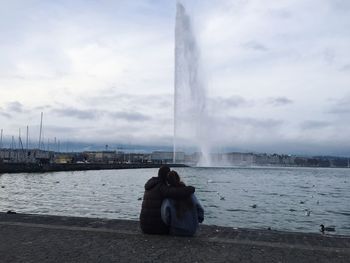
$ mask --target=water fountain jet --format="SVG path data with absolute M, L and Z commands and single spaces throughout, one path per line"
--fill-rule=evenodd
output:
M 202 166 L 210 166 L 210 151 L 211 147 L 208 132 L 208 116 L 206 104 L 206 91 L 202 80 L 202 76 L 200 64 L 200 55 L 190 18 L 182 4 L 177 1 L 177 8 L 175 32 L 175 78 L 174 101 L 174 133 L 173 162 L 176 163 L 176 153 L 179 148 L 187 146 L 194 146 L 201 152 L 201 156 L 197 165 Z

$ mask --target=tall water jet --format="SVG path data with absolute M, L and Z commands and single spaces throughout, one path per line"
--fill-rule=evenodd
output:
M 190 146 L 197 148 L 201 153 L 200 159 L 198 165 L 203 166 L 210 166 L 210 142 L 208 134 L 208 118 L 206 106 L 206 91 L 201 77 L 200 56 L 195 36 L 191 24 L 191 20 L 184 7 L 181 3 L 177 2 L 177 8 L 175 32 L 175 79 L 174 102 L 174 155 L 173 160 L 176 164 L 176 151 L 182 148 Z

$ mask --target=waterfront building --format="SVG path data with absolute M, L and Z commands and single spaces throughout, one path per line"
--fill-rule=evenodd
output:
M 115 163 L 117 158 L 117 154 L 116 151 L 84 151 L 83 154 L 85 158 L 86 161 L 92 163 Z
M 252 165 L 254 162 L 254 155 L 250 153 L 244 153 L 233 152 L 229 153 L 225 153 L 223 159 L 224 159 L 231 165 L 241 165 L 245 166 Z
M 151 159 L 152 163 L 164 163 L 164 164 L 173 162 L 173 152 L 161 151 L 153 151 L 151 154 Z M 184 163 L 185 161 L 185 153 L 183 152 L 176 152 L 176 162 L 179 163 Z
M 53 152 L 46 151 L 37 149 L 31 149 L 27 150 L 21 149 L 0 149 L 0 162 L 7 163 L 51 163 L 53 159 Z

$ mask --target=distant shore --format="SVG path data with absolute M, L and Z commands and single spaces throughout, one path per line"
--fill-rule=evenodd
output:
M 40 173 L 47 172 L 70 171 L 98 170 L 124 169 L 129 169 L 152 168 L 158 168 L 163 164 L 145 163 L 118 163 L 114 164 L 96 163 L 84 163 L 62 164 L 44 164 L 22 163 L 0 163 L 0 173 Z M 168 164 L 169 166 L 174 167 L 187 167 L 187 165 L 181 164 Z

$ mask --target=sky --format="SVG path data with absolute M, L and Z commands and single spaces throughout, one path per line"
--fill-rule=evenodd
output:
M 44 112 L 43 131 L 44 141 L 58 139 L 62 142 L 68 141 L 85 143 L 171 146 L 173 139 L 174 51 L 174 35 L 176 8 L 176 0 L 99 0 L 71 1 L 67 0 L 45 1 L 41 0 L 13 1 L 0 0 L 0 127 L 7 145 L 12 135 L 18 137 L 19 128 L 23 137 L 28 124 L 31 143 L 37 142 L 39 137 L 40 112 Z M 243 151 L 295 154 L 350 156 L 350 0 L 215 0 L 185 0 L 185 6 L 191 17 L 200 50 L 211 130 L 210 140 L 220 149 L 231 149 Z

